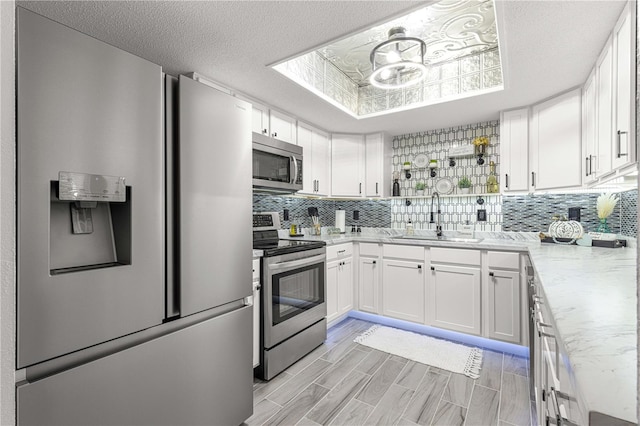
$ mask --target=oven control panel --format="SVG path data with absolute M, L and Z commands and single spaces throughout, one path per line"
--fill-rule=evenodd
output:
M 263 213 L 253 213 L 253 230 L 270 230 L 279 229 L 280 227 L 279 212 L 265 212 Z

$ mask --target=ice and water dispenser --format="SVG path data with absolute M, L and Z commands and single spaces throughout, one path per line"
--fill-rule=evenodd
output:
M 125 177 L 60 171 L 59 180 L 51 182 L 50 219 L 50 275 L 56 275 L 66 273 L 131 264 L 131 187 L 126 186 Z

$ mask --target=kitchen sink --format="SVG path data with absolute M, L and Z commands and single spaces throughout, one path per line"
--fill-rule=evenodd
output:
M 401 235 L 393 238 L 400 239 L 418 240 L 437 241 L 462 242 L 469 243 L 478 243 L 484 240 L 481 238 L 470 238 L 454 237 L 450 237 L 444 236 L 440 237 L 428 235 L 427 236 L 423 235 Z

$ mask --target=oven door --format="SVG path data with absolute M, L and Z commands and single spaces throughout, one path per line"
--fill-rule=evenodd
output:
M 262 325 L 263 329 L 263 344 L 266 349 L 270 348 L 312 325 L 326 316 L 326 285 L 325 276 L 326 254 L 325 247 L 272 257 L 264 258 L 263 317 Z

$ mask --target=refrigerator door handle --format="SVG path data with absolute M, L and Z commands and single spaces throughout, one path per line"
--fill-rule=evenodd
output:
M 291 156 L 291 161 L 294 167 L 294 172 L 291 177 L 291 182 L 289 183 L 293 184 L 295 183 L 298 177 L 298 166 L 296 158 L 293 156 Z

